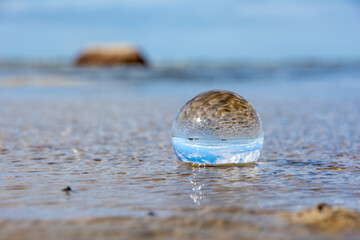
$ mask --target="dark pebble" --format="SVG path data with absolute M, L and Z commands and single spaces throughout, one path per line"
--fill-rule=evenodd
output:
M 72 191 L 71 187 L 69 186 L 68 186 L 63 189 L 61 190 L 67 192 Z
M 317 205 L 318 210 L 321 212 L 323 209 L 328 208 L 329 208 L 329 205 L 325 204 L 326 203 L 321 203 Z

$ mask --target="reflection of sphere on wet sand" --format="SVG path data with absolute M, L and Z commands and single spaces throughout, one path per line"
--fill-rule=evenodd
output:
M 250 189 L 254 184 L 257 184 L 259 180 L 259 172 L 256 165 L 250 165 L 227 167 L 208 167 L 185 164 L 181 164 L 178 168 L 180 172 L 185 171 L 192 173 L 187 178 L 187 187 L 189 192 L 189 196 L 196 205 L 200 205 L 204 203 L 204 201 L 209 202 L 218 201 L 222 199 L 222 194 L 217 194 L 218 192 L 230 190 L 228 188 L 237 189 L 249 189 L 248 194 L 240 200 L 246 202 L 256 202 L 259 193 Z M 218 190 L 209 192 L 208 189 L 215 188 Z M 181 174 L 179 177 L 184 178 Z

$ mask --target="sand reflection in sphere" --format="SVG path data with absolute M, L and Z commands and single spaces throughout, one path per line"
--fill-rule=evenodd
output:
M 183 106 L 177 115 L 174 121 L 172 131 L 172 143 L 175 152 L 180 161 L 201 164 L 232 164 L 251 163 L 256 162 L 260 154 L 263 143 L 263 134 L 261 121 L 259 115 L 248 101 L 236 94 L 228 91 L 220 90 L 215 90 L 202 93 L 198 95 Z

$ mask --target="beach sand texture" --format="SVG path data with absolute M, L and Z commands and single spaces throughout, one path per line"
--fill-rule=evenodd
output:
M 50 68 L 13 66 L 1 69 L 0 79 L 0 239 L 148 239 L 307 239 L 359 239 L 360 183 L 360 100 L 359 67 L 350 70 L 282 68 L 271 71 L 260 69 L 248 71 L 243 68 L 154 67 L 150 69 L 78 69 L 63 66 Z M 210 89 L 225 89 L 242 95 L 253 104 L 263 121 L 265 141 L 262 153 L 257 165 L 222 167 L 199 167 L 180 163 L 173 152 L 171 144 L 171 124 L 179 108 L 197 94 Z M 68 185 L 73 191 L 61 191 Z

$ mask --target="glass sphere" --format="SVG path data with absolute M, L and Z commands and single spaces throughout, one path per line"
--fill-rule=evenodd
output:
M 256 162 L 260 154 L 263 143 L 263 134 L 260 116 L 248 101 L 242 97 L 232 92 L 221 90 L 214 90 L 199 94 L 188 102 L 181 108 L 174 121 L 172 129 L 172 143 L 175 152 L 180 161 L 201 164 L 231 164 L 251 163 Z

